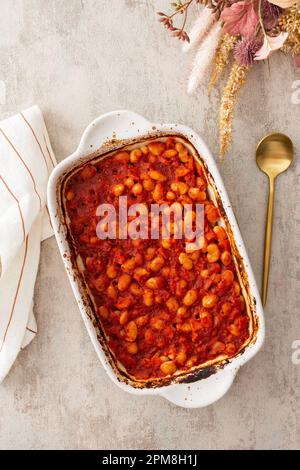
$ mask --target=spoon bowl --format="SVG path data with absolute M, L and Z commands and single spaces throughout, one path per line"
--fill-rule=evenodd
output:
M 258 167 L 267 175 L 274 178 L 283 172 L 286 171 L 292 162 L 293 158 L 293 144 L 289 137 L 283 134 L 277 133 L 273 133 L 263 138 L 258 144 L 256 152 L 256 159 Z
M 275 182 L 276 177 L 283 172 L 287 170 L 292 162 L 294 153 L 292 141 L 286 135 L 278 133 L 273 133 L 263 138 L 258 144 L 256 152 L 256 161 L 258 166 L 269 178 L 269 196 L 267 218 L 265 240 L 264 265 L 262 291 L 262 302 L 264 306 L 267 298 L 268 281 L 269 275 L 272 235 L 273 217 Z

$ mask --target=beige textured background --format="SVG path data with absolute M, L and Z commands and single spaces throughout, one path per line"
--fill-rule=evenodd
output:
M 300 191 L 299 184 L 300 162 L 296 157 L 295 165 L 278 180 L 269 300 L 266 310 L 267 335 L 264 349 L 240 371 L 233 386 L 223 399 L 206 409 L 192 410 L 179 409 L 158 397 L 140 398 L 125 394 L 112 384 L 99 364 L 76 306 L 54 239 L 43 242 L 41 259 L 35 294 L 35 309 L 39 331 L 36 339 L 19 357 L 6 380 L 0 387 L 0 448 L 114 449 L 118 448 L 191 449 L 300 448 L 300 366 L 292 365 L 292 341 L 300 338 L 299 252 L 300 246 Z M 179 42 L 171 39 L 156 21 L 155 10 L 168 8 L 169 1 L 163 0 L 0 0 L 0 119 L 35 103 L 41 105 L 57 159 L 61 160 L 74 150 L 84 129 L 92 119 L 105 112 L 120 108 L 132 109 L 154 120 L 185 123 L 201 133 L 217 156 L 219 88 L 209 99 L 204 86 L 193 98 L 186 95 L 185 84 L 190 58 L 182 55 Z M 232 201 L 257 279 L 260 285 L 267 180 L 256 168 L 254 157 L 256 143 L 265 133 L 276 130 L 290 134 L 299 150 L 299 128 L 300 106 L 291 103 L 292 84 L 300 75 L 290 59 L 277 53 L 270 61 L 270 65 L 258 65 L 241 94 L 235 120 L 234 143 L 225 163 L 219 166 Z

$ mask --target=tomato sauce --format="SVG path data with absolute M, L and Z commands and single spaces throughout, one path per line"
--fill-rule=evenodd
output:
M 66 184 L 64 195 L 69 224 L 76 252 L 83 260 L 85 281 L 92 293 L 97 309 L 97 314 L 106 334 L 109 346 L 117 359 L 137 381 L 173 375 L 218 358 L 231 357 L 237 354 L 249 337 L 249 319 L 232 255 L 230 243 L 225 229 L 220 226 L 220 212 L 207 193 L 208 181 L 203 167 L 195 161 L 182 141 L 170 137 L 162 140 L 156 139 L 146 145 L 138 144 L 130 150 L 118 151 L 106 158 L 87 164 L 71 175 Z M 100 218 L 96 216 L 97 207 L 104 203 L 112 203 L 118 215 L 119 196 L 127 196 L 128 206 L 141 202 L 149 208 L 152 203 L 167 204 L 193 204 L 200 203 L 204 205 L 204 236 L 201 241 L 201 250 L 187 251 L 186 239 L 174 239 L 174 227 L 170 226 L 171 234 L 170 239 L 99 239 L 96 232 Z M 119 228 L 116 222 L 117 235 Z

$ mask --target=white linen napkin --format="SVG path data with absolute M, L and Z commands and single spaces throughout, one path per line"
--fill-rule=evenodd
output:
M 33 294 L 40 254 L 40 242 L 52 235 L 52 229 L 46 202 L 46 193 L 48 178 L 56 163 L 42 114 L 38 106 L 34 106 L 13 117 L 0 122 L 0 312 L 0 383 L 8 373 L 20 350 L 29 344 L 37 332 L 37 327 L 33 312 Z

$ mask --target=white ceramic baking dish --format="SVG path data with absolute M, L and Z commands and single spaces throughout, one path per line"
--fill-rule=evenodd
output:
M 110 378 L 124 391 L 139 395 L 160 395 L 177 405 L 185 407 L 201 407 L 209 405 L 223 396 L 231 385 L 239 368 L 255 355 L 262 345 L 265 333 L 263 311 L 258 290 L 241 235 L 220 175 L 213 158 L 205 143 L 195 132 L 186 126 L 170 124 L 154 124 L 143 117 L 130 111 L 116 111 L 101 116 L 89 125 L 83 134 L 78 149 L 55 168 L 50 178 L 48 188 L 48 206 L 58 246 L 85 324 L 99 358 Z M 168 385 L 137 387 L 128 380 L 123 380 L 112 361 L 108 350 L 92 310 L 92 306 L 85 294 L 86 290 L 72 253 L 71 245 L 63 215 L 61 187 L 68 174 L 80 165 L 107 152 L 137 141 L 165 135 L 176 135 L 184 138 L 194 147 L 204 163 L 223 215 L 223 220 L 232 235 L 231 240 L 234 256 L 249 314 L 252 320 L 252 336 L 250 341 L 238 355 L 231 359 L 219 362 L 212 366 L 204 368 L 199 367 L 189 373 L 182 381 L 170 380 Z

